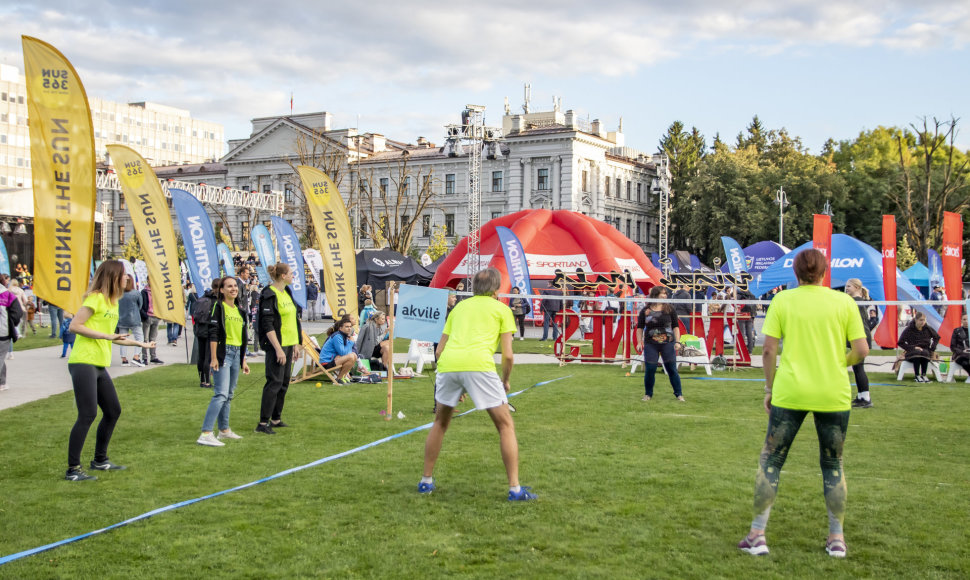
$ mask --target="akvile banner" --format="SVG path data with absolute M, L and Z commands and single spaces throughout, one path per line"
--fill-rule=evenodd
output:
M 234 263 L 231 252 L 227 244 L 221 242 L 217 244 L 217 254 L 219 258 L 220 266 L 223 276 L 235 276 L 235 270 Z
M 722 236 L 721 239 L 727 260 L 727 263 L 730 273 L 736 275 L 741 273 L 747 271 L 747 259 L 743 250 L 738 242 L 732 238 L 727 236 Z
M 34 207 L 34 294 L 74 314 L 78 311 L 88 284 L 94 237 L 96 195 L 94 138 L 88 101 L 79 77 L 69 61 L 53 46 L 32 37 L 22 36 L 25 67 Z
M 320 273 L 323 268 L 323 261 L 319 251 L 313 248 L 308 248 L 303 251 L 304 260 L 317 284 L 322 288 L 322 281 L 320 278 Z
M 294 300 L 302 309 L 306 309 L 307 283 L 306 283 L 304 263 L 302 253 L 297 236 L 291 225 L 285 220 L 276 216 L 272 216 L 271 221 L 276 237 L 277 247 L 281 262 L 286 263 L 294 273 L 293 281 L 290 286 Z
M 447 302 L 451 290 L 430 288 L 405 284 L 401 284 L 397 305 L 397 312 L 395 322 L 395 332 L 397 337 L 409 338 L 421 341 L 439 342 L 443 331 L 447 314 Z
M 178 324 L 185 324 L 185 310 L 179 265 L 178 248 L 166 197 L 153 170 L 141 155 L 128 147 L 120 145 L 107 145 L 107 150 L 113 162 L 146 265 L 153 301 L 153 313 L 155 317 Z
M 252 229 L 251 238 L 256 251 L 259 262 L 257 266 L 258 275 L 260 280 L 260 286 L 264 287 L 272 282 L 268 273 L 267 267 L 271 265 L 275 265 L 277 260 L 270 233 L 268 229 L 261 223 Z
M 897 249 L 896 227 L 895 216 L 891 215 L 883 215 L 882 226 L 882 270 L 885 301 L 897 301 L 897 283 L 896 279 L 897 263 L 896 253 Z M 884 315 L 873 336 L 874 341 L 884 348 L 896 348 L 898 339 L 898 307 L 894 305 L 886 305 Z
M 533 295 L 531 284 L 528 261 L 520 241 L 511 229 L 501 226 L 495 228 L 504 254 L 511 287 L 519 287 L 521 294 Z
M 179 222 L 188 262 L 190 276 L 195 287 L 197 295 L 201 297 L 205 291 L 211 288 L 212 281 L 219 276 L 218 255 L 214 229 L 202 203 L 188 192 L 180 189 L 169 189 Z
M 336 320 L 347 313 L 357 317 L 357 297 L 356 258 L 348 215 L 345 205 L 338 189 L 328 175 L 316 168 L 300 165 L 297 170 L 301 178 L 304 194 L 307 199 L 318 241 L 324 261 L 324 284 L 327 301 Z
M 962 300 L 962 260 L 963 226 L 961 213 L 944 212 L 942 236 L 942 253 L 941 258 L 944 286 L 948 300 Z M 946 308 L 944 319 L 939 329 L 940 343 L 949 347 L 953 329 L 959 326 L 961 321 L 962 310 L 960 306 L 951 305 Z
M 831 245 L 832 228 L 830 216 L 822 214 L 815 214 L 813 225 L 813 248 L 822 252 L 826 259 L 826 268 L 822 283 L 824 287 L 831 287 L 831 266 L 830 262 L 832 258 Z

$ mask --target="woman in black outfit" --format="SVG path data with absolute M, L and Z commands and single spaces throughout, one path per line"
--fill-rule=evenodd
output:
M 970 384 L 970 339 L 968 339 L 968 331 L 967 327 L 968 321 L 966 312 L 964 312 L 961 319 L 961 325 L 952 331 L 950 347 L 953 357 L 952 364 L 958 364 L 967 372 L 968 376 L 966 382 Z
M 294 300 L 289 285 L 295 276 L 287 264 L 279 263 L 267 268 L 272 283 L 263 288 L 260 296 L 258 322 L 259 326 L 258 334 L 261 349 L 265 352 L 265 370 L 266 382 L 263 390 L 259 423 L 254 431 L 269 435 L 275 434 L 274 428 L 289 426 L 280 419 L 291 375 L 294 346 L 302 343 L 302 329 L 300 324 L 301 310 Z
M 933 355 L 940 338 L 937 332 L 927 324 L 925 314 L 921 312 L 916 312 L 912 321 L 904 330 L 897 343 L 905 351 L 905 359 L 913 363 L 916 376 L 916 382 L 923 383 L 931 382 L 926 375 L 928 364 Z
M 858 392 L 857 396 L 852 402 L 852 408 L 868 408 L 872 407 L 869 389 L 869 380 L 864 367 L 864 361 L 852 366 Z M 868 291 L 862 284 L 861 279 L 853 278 L 847 281 L 845 288 L 846 293 L 858 302 L 871 300 Z M 866 342 L 870 349 L 872 340 L 870 328 L 865 306 L 860 305 L 858 308 L 865 332 Z
M 520 340 L 524 340 L 525 318 L 531 311 L 530 301 L 526 298 L 521 298 L 511 297 L 509 301 L 509 306 L 513 314 L 520 332 Z M 520 294 L 520 288 L 514 285 L 511 290 L 511 294 Z
M 662 359 L 665 370 L 670 380 L 674 394 L 678 401 L 683 402 L 681 383 L 676 364 L 676 355 L 680 348 L 680 331 L 678 318 L 673 306 L 654 301 L 648 302 L 638 315 L 637 328 L 643 330 L 643 351 L 645 367 L 645 394 L 641 401 L 648 401 L 652 398 L 658 364 L 658 359 Z M 650 299 L 666 299 L 669 294 L 667 288 L 659 285 L 651 288 L 649 294 Z

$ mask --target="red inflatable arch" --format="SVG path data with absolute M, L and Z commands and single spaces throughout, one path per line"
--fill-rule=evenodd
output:
M 580 213 L 566 210 L 522 210 L 510 215 L 493 219 L 483 225 L 480 230 L 480 251 L 483 261 L 503 273 L 503 285 L 500 292 L 505 294 L 510 288 L 505 259 L 495 227 L 503 226 L 512 230 L 521 242 L 527 256 L 531 280 L 552 280 L 557 269 L 568 275 L 580 268 L 588 274 L 592 272 L 601 273 L 629 271 L 638 285 L 645 289 L 659 283 L 663 273 L 654 267 L 641 248 L 612 226 Z M 432 288 L 453 287 L 468 275 L 466 266 L 467 238 L 464 238 L 439 266 L 431 283 Z

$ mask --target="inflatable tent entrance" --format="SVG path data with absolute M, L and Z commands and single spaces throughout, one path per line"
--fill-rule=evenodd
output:
M 646 289 L 659 283 L 662 274 L 651 263 L 640 247 L 609 224 L 570 210 L 525 210 L 491 220 L 480 228 L 480 251 L 483 266 L 496 267 L 503 275 L 503 285 L 499 292 L 506 293 L 510 287 L 504 256 L 495 227 L 503 226 L 512 230 L 521 242 L 529 264 L 530 279 L 535 280 L 553 280 L 558 269 L 571 278 L 579 268 L 588 274 L 629 271 L 636 284 Z M 467 242 L 465 237 L 437 269 L 431 283 L 432 288 L 453 287 L 460 281 L 475 273 L 469 271 L 466 258 Z

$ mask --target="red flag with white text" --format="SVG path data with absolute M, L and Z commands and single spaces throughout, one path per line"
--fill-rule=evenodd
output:
M 941 257 L 945 292 L 948 300 L 962 300 L 962 247 L 963 229 L 962 216 L 958 213 L 944 212 L 942 236 L 942 252 Z M 939 330 L 941 344 L 949 347 L 951 337 L 953 329 L 960 325 L 962 312 L 962 306 L 952 305 L 947 307 L 943 322 Z
M 895 301 L 897 297 L 896 270 L 896 252 L 897 246 L 895 217 L 891 215 L 883 215 L 882 230 L 882 259 L 884 294 L 884 299 L 888 301 Z M 874 341 L 884 348 L 895 348 L 898 340 L 898 307 L 894 305 L 887 305 L 882 320 L 873 334 Z
M 830 216 L 822 214 L 815 214 L 813 226 L 813 248 L 822 252 L 826 259 L 826 270 L 823 279 L 823 286 L 827 287 L 831 287 L 831 263 L 832 255 L 831 248 L 832 226 Z

